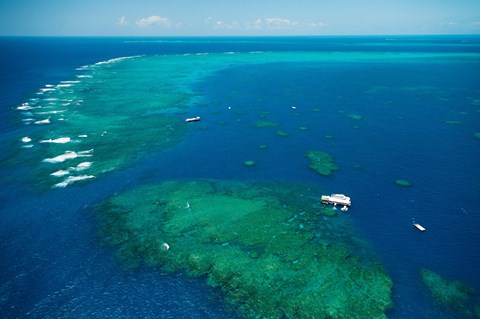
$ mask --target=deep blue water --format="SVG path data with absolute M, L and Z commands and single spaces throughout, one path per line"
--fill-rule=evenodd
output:
M 251 68 L 233 67 L 214 74 L 196 87 L 207 99 L 218 100 L 209 107 L 197 106 L 208 130 L 199 129 L 187 137 L 188 150 L 180 147 L 161 154 L 155 154 L 130 168 L 107 175 L 92 183 L 37 195 L 27 192 L 27 186 L 16 182 L 17 169 L 0 164 L 2 178 L 0 200 L 0 316 L 8 318 L 39 317 L 102 317 L 223 318 L 234 317 L 222 306 L 221 293 L 204 285 L 203 281 L 144 269 L 127 274 L 113 260 L 111 249 L 102 245 L 95 233 L 96 221 L 89 208 L 105 196 L 143 182 L 171 178 L 206 178 L 243 179 L 253 178 L 305 180 L 316 183 L 329 192 L 342 192 L 352 197 L 354 205 L 348 215 L 369 243 L 395 282 L 394 295 L 395 309 L 388 315 L 392 318 L 450 318 L 454 316 L 433 305 L 420 281 L 418 269 L 426 267 L 480 290 L 479 264 L 480 184 L 480 141 L 472 136 L 480 130 L 480 105 L 471 104 L 472 99 L 480 99 L 480 37 L 448 37 L 204 38 L 0 38 L 0 161 L 7 155 L 23 129 L 15 108 L 45 84 L 73 78 L 77 67 L 121 56 L 209 52 L 232 52 L 268 51 L 444 53 L 461 55 L 438 60 L 426 59 L 408 63 L 393 60 L 378 62 L 353 63 L 345 62 L 313 68 L 307 64 L 298 63 L 293 66 L 277 63 Z M 245 131 L 244 122 L 255 122 L 259 111 L 268 106 L 277 110 L 269 120 L 293 119 L 281 126 L 293 136 L 285 138 L 284 146 L 258 150 L 257 144 L 273 145 L 279 137 L 260 130 Z M 324 180 L 305 168 L 306 162 L 297 155 L 315 147 L 334 154 L 341 170 Z M 400 177 L 412 181 L 413 187 L 403 189 L 392 182 Z M 428 232 L 420 233 L 411 229 L 412 218 L 425 225 Z M 255 159 L 258 165 L 246 173 L 241 164 L 246 159 Z M 363 120 L 353 121 L 346 114 L 360 114 Z M 367 93 L 372 87 L 404 89 L 382 89 L 374 94 Z M 316 130 L 299 131 L 298 122 Z M 229 124 L 227 133 L 217 122 L 221 120 Z M 207 140 L 210 152 L 201 152 Z M 299 136 L 303 138 L 302 144 L 292 142 Z M 276 165 L 263 165 L 274 158 Z M 243 112 L 225 112 L 227 107 Z M 463 124 L 445 124 L 459 120 Z M 320 108 L 317 115 L 311 108 Z M 231 138 L 237 139 L 233 148 Z

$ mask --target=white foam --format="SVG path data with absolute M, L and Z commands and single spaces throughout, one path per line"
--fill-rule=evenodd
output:
M 90 68 L 90 66 L 89 65 L 86 65 L 79 67 L 74 70 L 84 71 L 85 70 L 89 70 Z
M 32 141 L 31 138 L 27 137 L 23 137 L 21 140 L 22 142 L 27 143 L 31 142 Z
M 47 119 L 43 120 L 35 121 L 34 124 L 48 124 L 50 123 L 50 119 Z
M 92 175 L 82 175 L 80 176 L 70 176 L 62 182 L 56 184 L 52 187 L 58 188 L 60 187 L 62 188 L 68 186 L 68 185 L 78 181 L 94 178 L 96 177 Z
M 21 111 L 29 110 L 39 108 L 41 107 L 34 107 L 27 105 L 26 106 L 25 104 L 16 108 L 19 110 L 23 110 Z
M 70 171 L 63 170 L 59 170 L 55 172 L 50 174 L 52 176 L 56 177 L 60 177 L 71 174 L 68 172 Z
M 55 86 L 51 84 L 46 84 L 45 87 L 50 88 Z
M 91 162 L 81 162 L 83 163 L 79 163 L 76 168 L 76 171 L 81 171 L 89 168 L 93 163 Z
M 40 143 L 52 143 L 63 144 L 67 143 L 71 141 L 71 138 L 69 137 L 63 137 L 55 139 L 41 140 Z
M 34 121 L 34 118 L 25 118 L 27 119 L 22 119 L 23 122 L 29 122 Z
M 86 134 L 81 134 L 83 135 L 78 135 L 78 137 L 83 138 L 85 138 L 89 136 Z
M 41 88 L 40 91 L 42 92 L 46 92 L 55 91 L 55 88 Z
M 64 154 L 56 156 L 57 157 L 51 158 L 47 158 L 43 160 L 43 162 L 54 163 L 58 163 L 63 162 L 67 160 L 77 158 L 78 156 L 78 154 L 76 152 L 72 151 L 66 151 Z
M 60 81 L 60 83 L 65 84 L 71 84 L 80 83 L 80 81 L 76 80 L 69 80 L 65 81 Z
M 94 65 L 101 65 L 113 63 L 125 60 L 130 59 L 141 57 L 141 55 L 139 55 L 135 56 L 121 57 L 110 59 L 108 60 L 95 63 Z
M 35 112 L 35 114 L 40 115 L 56 114 L 66 112 L 66 110 L 55 110 L 55 111 L 39 112 Z
M 90 154 L 93 152 L 93 149 L 89 150 L 77 152 L 71 151 L 67 151 L 63 154 L 57 156 L 53 158 L 48 158 L 43 160 L 43 162 L 54 163 L 58 163 L 63 162 L 69 159 L 73 159 L 79 157 L 90 157 L 94 155 Z
M 28 145 L 23 145 L 22 148 L 30 148 L 34 146 L 31 144 L 26 144 Z
M 71 84 L 59 84 L 55 87 L 60 88 L 69 87 L 73 85 Z
M 82 155 L 80 156 L 93 156 L 91 155 L 86 155 L 84 154 L 89 154 L 93 153 L 93 149 L 89 149 L 91 150 L 81 151 L 77 153 Z
M 59 99 L 57 98 L 48 98 L 44 99 L 44 101 L 56 101 Z
M 91 75 L 77 75 L 77 78 L 93 78 L 93 76 Z

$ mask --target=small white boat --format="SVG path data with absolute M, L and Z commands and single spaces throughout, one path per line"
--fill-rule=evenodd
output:
M 417 223 L 414 223 L 413 226 L 419 230 L 419 231 L 424 232 L 426 229 L 421 225 Z
M 189 118 L 186 119 L 185 122 L 193 122 L 200 121 L 201 119 L 198 115 L 197 117 Z

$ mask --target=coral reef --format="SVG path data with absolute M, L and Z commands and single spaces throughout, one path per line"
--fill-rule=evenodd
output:
M 165 63 L 166 57 L 139 57 L 114 60 L 87 66 L 80 68 L 78 80 L 61 83 L 54 88 L 41 89 L 39 98 L 31 99 L 19 107 L 31 110 L 32 117 L 37 120 L 38 128 L 29 140 L 33 146 L 30 151 L 23 152 L 29 159 L 21 161 L 29 167 L 30 177 L 36 182 L 32 189 L 39 191 L 54 187 L 65 187 L 73 183 L 91 181 L 107 172 L 126 167 L 138 160 L 145 157 L 146 153 L 163 151 L 179 143 L 188 131 L 181 114 L 189 107 L 195 95 L 185 84 L 187 80 L 184 75 L 189 67 L 174 57 L 168 59 L 171 63 Z M 172 66 L 171 72 L 151 72 L 166 67 Z
M 280 126 L 280 123 L 276 122 L 268 121 L 257 121 L 255 124 L 256 127 L 259 128 L 277 127 Z
M 328 176 L 332 174 L 332 172 L 337 170 L 340 168 L 336 164 L 332 156 L 322 151 L 308 151 L 306 156 L 309 160 L 309 167 L 314 170 L 321 175 Z
M 448 120 L 444 122 L 447 124 L 456 125 L 464 124 L 463 123 L 462 121 L 452 120 Z
M 142 187 L 113 197 L 97 207 L 97 214 L 102 224 L 98 234 L 110 244 L 118 247 L 117 255 L 126 267 L 134 268 L 143 264 L 161 268 L 165 271 L 184 271 L 190 276 L 206 278 L 208 284 L 218 288 L 224 293 L 226 302 L 243 317 L 288 318 L 386 318 L 385 312 L 392 306 L 391 294 L 392 282 L 381 266 L 369 257 L 357 255 L 364 249 L 352 239 L 356 237 L 342 217 L 330 218 L 318 211 L 322 208 L 309 186 L 276 182 L 237 183 L 221 181 L 170 181 L 155 185 Z M 167 242 L 169 249 L 162 249 Z
M 270 115 L 272 113 L 269 111 L 264 111 L 260 113 L 258 117 L 260 118 L 264 118 Z
M 412 183 L 410 181 L 403 179 L 397 179 L 396 181 L 395 179 L 395 184 L 399 186 L 402 186 L 407 187 L 412 186 Z
M 289 135 L 290 134 L 286 131 L 282 130 L 278 130 L 277 133 L 278 136 L 284 137 L 288 137 Z
M 246 160 L 245 162 L 244 160 L 244 165 L 248 167 L 251 167 L 256 165 L 256 162 L 252 160 Z
M 480 139 L 480 132 L 476 132 L 475 134 L 474 132 L 474 137 L 477 137 L 475 138 Z
M 361 120 L 364 118 L 360 115 L 356 114 L 348 114 L 348 116 L 350 119 L 357 120 Z
M 477 293 L 474 289 L 466 285 L 459 281 L 447 279 L 433 271 L 423 268 L 425 269 L 421 269 L 421 277 L 423 282 L 427 287 L 435 302 L 460 315 L 465 318 L 480 318 L 480 305 Z

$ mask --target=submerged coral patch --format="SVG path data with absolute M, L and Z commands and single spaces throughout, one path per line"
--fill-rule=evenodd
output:
M 459 125 L 464 123 L 462 121 L 454 120 L 449 120 L 445 121 L 446 124 L 455 125 Z
M 246 160 L 245 162 L 244 160 L 244 165 L 248 167 L 251 167 L 256 165 L 256 162 L 252 160 Z
M 399 186 L 402 186 L 407 187 L 412 186 L 412 183 L 410 181 L 403 179 L 397 179 L 396 181 L 395 179 L 395 184 Z
M 362 120 L 363 118 L 363 116 L 356 114 L 348 114 L 348 116 L 350 119 L 357 120 Z
M 332 156 L 325 152 L 321 151 L 308 151 L 306 156 L 309 160 L 309 167 L 318 173 L 325 176 L 329 176 L 335 171 L 339 169 Z
M 290 134 L 286 131 L 282 130 L 278 130 L 277 133 L 278 136 L 284 137 L 288 137 L 289 135 Z
M 459 281 L 446 279 L 434 271 L 427 269 L 422 269 L 420 273 L 423 282 L 428 289 L 434 301 L 442 306 L 446 307 L 465 318 L 480 318 L 480 301 L 477 292 L 472 288 Z
M 276 122 L 268 121 L 257 121 L 255 124 L 256 127 L 259 128 L 277 127 L 280 126 L 280 123 Z
M 308 187 L 277 182 L 265 183 L 237 183 L 221 181 L 169 181 L 156 185 L 146 186 L 112 197 L 97 207 L 97 214 L 101 223 L 99 234 L 106 242 L 118 247 L 117 256 L 126 267 L 137 267 L 141 265 L 160 267 L 165 271 L 184 271 L 191 276 L 205 278 L 208 284 L 218 288 L 224 293 L 226 302 L 244 317 L 285 318 L 386 318 L 385 312 L 392 306 L 391 294 L 392 282 L 382 267 L 370 256 L 360 256 L 357 252 L 364 251 L 358 242 L 354 242 L 355 235 L 342 217 L 330 218 L 323 216 L 330 214 L 320 212 L 323 208 Z

